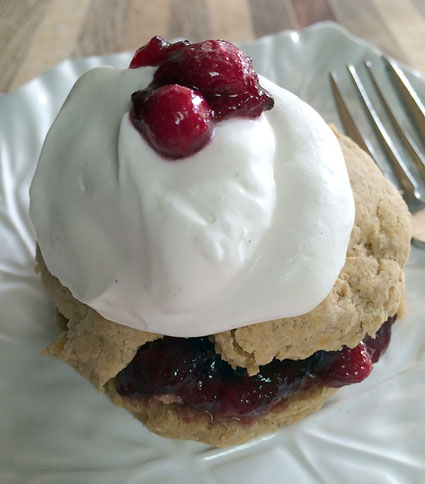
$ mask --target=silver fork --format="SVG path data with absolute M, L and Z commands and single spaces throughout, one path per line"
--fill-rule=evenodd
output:
M 382 105 L 396 134 L 394 137 L 390 135 L 375 107 L 356 68 L 352 65 L 346 66 L 357 93 L 378 140 L 391 165 L 392 171 L 400 186 L 400 191 L 412 214 L 413 236 L 412 242 L 419 247 L 425 248 L 425 156 L 421 151 L 412 137 L 401 126 L 373 73 L 371 61 L 365 61 L 364 64 L 374 89 L 376 97 Z M 402 71 L 392 60 L 382 57 L 393 83 L 409 113 L 418 136 L 425 147 L 425 108 Z M 337 82 L 335 73 L 331 72 L 329 76 L 333 94 L 341 120 L 347 135 L 351 137 L 356 143 L 369 153 L 387 177 L 392 178 L 371 140 L 362 135 L 355 122 L 347 106 Z

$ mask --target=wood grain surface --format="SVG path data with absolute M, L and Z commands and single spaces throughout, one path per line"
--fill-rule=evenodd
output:
M 329 20 L 338 22 L 354 34 L 372 43 L 401 61 L 415 68 L 425 75 L 425 0 L 0 0 L 0 92 L 12 91 L 50 67 L 67 58 L 104 54 L 135 49 L 158 33 L 166 38 L 183 37 L 195 41 L 211 38 L 224 38 L 236 42 L 244 42 L 285 29 L 299 29 L 319 21 Z

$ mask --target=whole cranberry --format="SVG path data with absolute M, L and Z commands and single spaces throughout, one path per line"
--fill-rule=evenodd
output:
M 183 41 L 171 44 L 159 36 L 155 36 L 146 44 L 138 49 L 135 53 L 131 61 L 129 68 L 137 68 L 147 66 L 157 66 L 171 55 L 189 44 L 189 41 Z
M 372 363 L 376 363 L 385 352 L 389 344 L 391 336 L 391 331 L 392 325 L 396 319 L 396 315 L 389 318 L 381 327 L 376 334 L 374 338 L 368 335 L 363 340 L 371 357 Z
M 131 118 L 135 127 L 143 135 L 156 151 L 168 157 L 175 159 L 191 155 L 200 150 L 209 140 L 213 132 L 212 113 L 210 107 L 204 98 L 202 94 L 190 88 L 174 84 L 169 84 L 154 90 L 149 89 L 138 91 L 132 95 L 132 101 Z
M 242 51 L 230 42 L 219 40 L 209 40 L 195 44 L 190 44 L 178 49 L 160 64 L 154 75 L 154 83 L 159 85 L 173 83 L 187 86 L 201 91 L 213 109 L 214 119 L 219 120 L 236 114 L 240 116 L 257 117 L 263 111 L 273 108 L 273 99 L 268 92 L 261 88 L 258 77 L 253 68 L 251 59 Z
M 365 344 L 361 342 L 354 348 L 344 347 L 341 351 L 333 353 L 335 356 L 330 364 L 323 372 L 319 372 L 320 378 L 329 386 L 336 388 L 346 385 L 360 382 L 368 376 L 372 370 L 372 360 Z
M 252 68 L 252 63 L 250 58 L 238 48 L 229 42 L 221 40 L 210 40 L 190 45 L 173 54 L 168 60 L 162 63 L 154 75 L 154 79 L 158 82 L 176 82 L 200 90 L 205 94 L 209 93 L 218 94 L 237 94 L 246 91 L 249 85 L 255 82 L 256 75 Z

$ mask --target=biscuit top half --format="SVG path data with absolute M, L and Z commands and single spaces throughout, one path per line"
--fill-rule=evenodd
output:
M 143 331 L 185 337 L 209 335 L 266 321 L 299 316 L 315 309 L 329 294 L 343 266 L 354 219 L 354 201 L 341 149 L 332 131 L 313 109 L 295 96 L 252 72 L 247 56 L 227 42 L 209 41 L 180 48 L 185 55 L 166 57 L 150 62 L 159 68 L 144 65 L 130 69 L 97 68 L 85 74 L 74 87 L 46 138 L 31 190 L 31 215 L 42 255 L 49 270 L 80 301 L 94 309 L 106 319 Z M 176 147 L 164 146 L 163 126 L 167 125 L 167 141 L 189 119 L 191 132 L 179 132 L 178 140 L 192 146 L 191 133 L 201 131 L 202 145 L 185 156 L 171 157 Z M 243 111 L 228 116 L 216 102 L 236 98 Z M 210 73 L 206 81 L 192 64 L 194 59 Z M 256 95 L 261 105 L 259 113 L 250 105 Z M 219 121 L 210 126 L 210 119 L 219 116 Z M 146 50 L 136 55 L 139 63 Z M 229 87 L 228 77 L 235 78 Z

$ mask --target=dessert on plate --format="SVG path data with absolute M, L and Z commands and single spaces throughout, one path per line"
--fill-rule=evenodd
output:
M 217 40 L 191 44 L 187 41 L 170 44 L 157 36 L 135 53 L 129 69 L 95 68 L 76 82 L 47 136 L 31 188 L 31 217 L 37 234 L 37 271 L 58 309 L 59 338 L 46 349 L 52 355 L 65 360 L 97 388 L 159 435 L 200 441 L 219 446 L 237 444 L 295 421 L 318 409 L 337 388 L 366 379 L 389 344 L 392 325 L 404 309 L 404 266 L 410 250 L 410 215 L 398 192 L 381 174 L 369 157 L 356 144 L 329 127 L 305 102 L 254 72 L 250 58 L 228 41 Z

